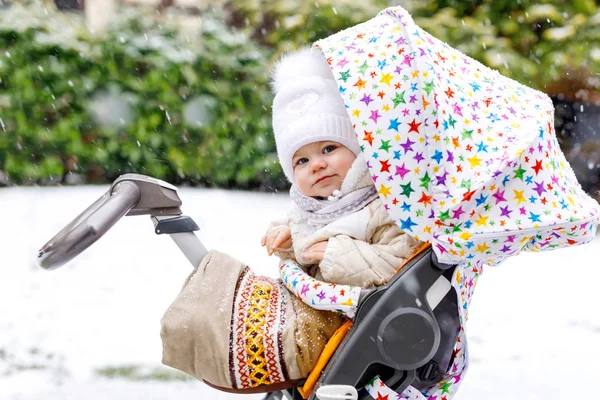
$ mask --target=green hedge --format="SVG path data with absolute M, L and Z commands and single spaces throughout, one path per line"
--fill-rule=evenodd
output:
M 224 187 L 273 189 L 287 186 L 277 161 L 271 126 L 272 95 L 268 84 L 270 65 L 283 49 L 294 48 L 313 41 L 310 31 L 324 36 L 367 19 L 375 12 L 364 7 L 305 7 L 301 10 L 286 9 L 283 2 L 266 3 L 264 13 L 253 10 L 242 1 L 227 5 L 224 10 L 203 14 L 201 36 L 189 41 L 160 24 L 139 15 L 114 24 L 103 39 L 95 39 L 86 33 L 80 15 L 52 13 L 46 16 L 40 9 L 15 5 L 0 12 L 0 168 L 14 184 L 66 182 L 73 174 L 86 177 L 86 181 L 111 181 L 123 173 L 132 172 L 146 174 L 178 184 L 185 183 Z M 265 36 L 264 21 L 274 19 L 285 21 Z M 248 17 L 236 25 L 242 12 Z
M 271 129 L 269 75 L 271 64 L 280 54 L 369 19 L 386 6 L 388 1 L 350 2 L 346 0 L 326 0 L 298 3 L 281 0 L 234 0 L 222 2 L 222 9 L 203 11 L 200 36 L 188 40 L 165 27 L 164 18 L 150 18 L 157 10 L 120 9 L 117 20 L 103 39 L 91 37 L 86 31 L 81 14 L 61 13 L 33 4 L 0 8 L 0 185 L 5 174 L 12 184 L 67 182 L 71 176 L 82 176 L 89 181 L 109 182 L 125 172 L 148 174 L 177 184 L 186 183 L 225 187 L 273 189 L 287 186 L 277 161 Z M 519 0 L 417 0 L 401 2 L 411 10 L 417 23 L 442 40 L 508 76 L 563 99 L 585 101 L 598 96 L 600 63 L 600 15 L 594 0 Z M 573 140 L 563 143 L 569 150 Z

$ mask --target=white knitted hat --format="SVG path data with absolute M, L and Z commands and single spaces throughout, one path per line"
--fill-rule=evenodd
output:
M 345 146 L 355 154 L 360 154 L 360 147 L 352 124 L 332 73 L 322 52 L 316 48 L 307 48 L 282 57 L 275 68 L 272 78 L 272 85 L 275 95 L 273 106 L 273 127 L 279 160 L 285 174 L 291 183 L 295 183 L 292 162 L 293 156 L 298 149 L 307 144 L 320 141 L 335 141 Z

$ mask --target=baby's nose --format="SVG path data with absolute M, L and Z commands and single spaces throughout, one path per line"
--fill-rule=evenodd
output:
M 321 169 L 326 168 L 327 164 L 323 157 L 317 157 L 315 158 L 313 158 L 312 167 L 313 171 L 317 171 Z

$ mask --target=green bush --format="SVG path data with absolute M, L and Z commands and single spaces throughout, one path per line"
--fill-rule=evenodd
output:
M 124 13 L 110 28 L 104 38 L 95 38 L 86 33 L 81 15 L 50 12 L 47 16 L 42 7 L 14 5 L 0 13 L 0 167 L 15 184 L 65 182 L 73 174 L 85 176 L 87 181 L 109 182 L 127 171 L 146 174 L 178 184 L 184 183 L 224 187 L 271 189 L 288 186 L 277 160 L 271 126 L 272 95 L 268 85 L 270 65 L 281 51 L 296 48 L 372 17 L 378 11 L 372 7 L 307 5 L 300 9 L 285 8 L 283 2 L 265 2 L 264 8 L 251 8 L 253 2 L 235 1 L 220 10 L 203 13 L 200 37 L 188 40 L 150 18 L 141 17 L 142 11 Z M 245 13 L 244 23 L 234 23 L 241 13 Z

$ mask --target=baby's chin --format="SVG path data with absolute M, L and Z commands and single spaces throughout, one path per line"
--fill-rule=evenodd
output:
M 328 184 L 315 190 L 313 195 L 311 196 L 313 197 L 326 198 L 332 195 L 334 191 L 339 190 L 340 190 L 341 186 L 341 184 Z

